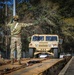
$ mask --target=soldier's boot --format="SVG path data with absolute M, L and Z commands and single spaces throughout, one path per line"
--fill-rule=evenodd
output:
M 14 63 L 14 59 L 12 57 L 11 59 L 11 65 L 15 64 Z
M 21 60 L 18 60 L 18 64 L 21 65 Z

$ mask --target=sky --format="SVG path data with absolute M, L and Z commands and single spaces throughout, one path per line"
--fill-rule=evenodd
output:
M 9 6 L 13 5 L 13 0 L 9 0 L 6 2 L 7 1 L 3 2 L 0 2 L 0 7 L 0 8 L 4 8 L 3 7 L 1 4 L 7 4 Z M 22 1 L 29 2 L 31 0 L 17 0 L 20 4 Z

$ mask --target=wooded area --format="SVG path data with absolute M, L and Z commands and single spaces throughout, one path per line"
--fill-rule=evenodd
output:
M 24 39 L 23 45 L 25 45 L 25 48 L 23 48 L 24 51 L 28 50 L 28 44 L 29 42 L 27 38 L 36 33 L 40 34 L 44 33 L 42 34 L 58 34 L 63 40 L 62 50 L 65 52 L 74 52 L 73 49 L 74 51 L 74 0 L 45 0 L 47 1 L 43 0 L 31 0 L 25 1 L 27 0 L 23 0 L 21 1 L 23 2 L 19 3 L 20 0 L 19 1 L 17 0 L 16 3 L 17 4 L 16 8 L 16 12 L 19 17 L 19 21 L 24 23 L 25 22 L 32 22 L 37 24 L 36 26 L 28 27 L 24 28 L 22 32 Z M 2 43 L 0 43 L 0 48 L 2 51 L 6 51 L 8 49 L 6 48 L 10 49 L 7 46 L 8 44 L 9 46 L 9 42 L 7 45 L 6 39 L 6 35 L 10 34 L 8 32 L 8 28 L 7 30 L 5 25 L 11 20 L 13 16 L 12 15 L 12 5 L 8 6 L 8 4 L 6 8 L 6 4 L 1 4 L 1 2 L 3 2 L 6 0 L 0 0 L 0 6 L 1 7 L 3 8 L 0 8 L 0 38 L 2 37 L 3 39 L 3 41 L 0 39 L 2 41 Z M 24 34 L 23 32 L 24 30 Z

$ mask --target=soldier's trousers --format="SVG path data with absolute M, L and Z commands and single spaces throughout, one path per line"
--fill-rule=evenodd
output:
M 17 52 L 17 60 L 20 60 L 21 58 L 21 38 L 19 37 L 11 37 L 11 46 L 10 44 L 11 51 L 11 55 L 10 53 L 11 59 L 14 58 L 15 58 L 14 55 L 14 51 L 16 48 Z

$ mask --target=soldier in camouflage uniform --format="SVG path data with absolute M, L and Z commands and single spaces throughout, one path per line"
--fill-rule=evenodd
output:
M 29 24 L 24 23 L 26 24 L 21 23 L 21 24 L 16 21 L 12 22 L 14 23 L 9 23 L 8 26 L 9 26 L 11 31 L 11 36 L 10 34 L 11 38 L 11 42 L 10 49 L 11 47 L 11 52 L 10 57 L 11 55 L 10 59 L 11 57 L 11 64 L 15 63 L 14 62 L 14 51 L 16 47 L 17 51 L 17 59 L 19 64 L 21 64 L 21 33 L 22 27 L 26 27 L 27 26 L 32 25 L 32 23 L 27 23 Z

